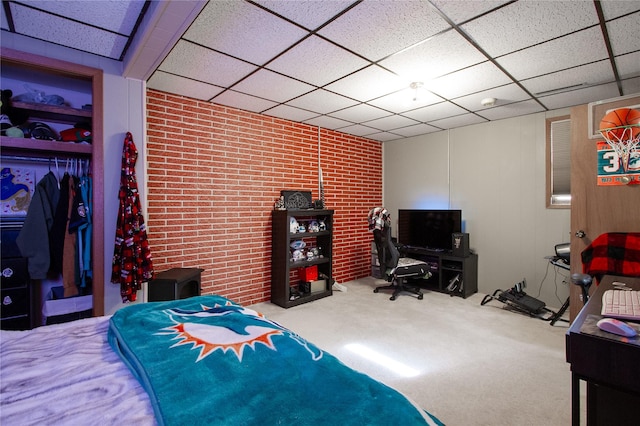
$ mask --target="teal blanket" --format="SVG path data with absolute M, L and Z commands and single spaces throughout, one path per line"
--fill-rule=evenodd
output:
M 299 336 L 258 313 L 219 296 L 209 295 L 174 301 L 131 305 L 116 312 L 111 319 L 108 335 L 109 344 L 117 352 L 149 394 L 158 423 L 162 425 L 211 425 L 215 424 L 250 425 L 317 425 L 321 424 L 360 425 L 392 425 L 441 424 L 438 420 L 419 408 L 398 392 L 364 374 L 357 372 Z

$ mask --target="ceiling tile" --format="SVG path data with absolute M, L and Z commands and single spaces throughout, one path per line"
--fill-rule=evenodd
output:
M 376 99 L 368 102 L 370 104 L 394 113 L 400 113 L 441 102 L 443 99 L 425 89 L 413 89 L 408 87 L 399 91 Z
M 347 121 L 328 116 L 323 115 L 304 121 L 304 123 L 312 125 L 317 126 L 328 129 L 335 129 L 343 127 L 352 124 Z
M 304 83 L 265 69 L 261 69 L 255 73 L 235 85 L 232 89 L 245 93 L 250 94 L 274 101 L 279 102 L 285 102 L 301 95 L 314 89 L 314 87 Z
M 9 27 L 7 19 L 4 8 L 3 6 L 1 9 L 0 7 L 0 28 L 4 29 L 5 30 L 9 30 Z
M 640 10 L 640 3 L 637 1 L 630 0 L 632 1 L 600 1 L 602 7 L 604 16 L 606 20 L 608 20 L 625 15 L 632 12 Z
M 316 113 L 293 107 L 285 105 L 279 105 L 274 107 L 263 112 L 263 113 L 267 115 L 281 118 L 285 118 L 292 121 L 301 122 L 318 116 L 318 114 Z
M 400 135 L 404 137 L 409 137 L 436 132 L 441 130 L 441 129 L 425 124 L 419 124 L 400 128 L 393 129 L 393 133 Z
M 379 132 L 381 133 L 376 133 L 367 135 L 365 136 L 369 139 L 376 140 L 382 142 L 390 141 L 400 139 L 402 138 L 402 136 L 387 132 Z
M 373 127 L 379 130 L 388 131 L 417 124 L 416 121 L 409 118 L 398 115 L 393 115 L 365 122 L 364 124 L 368 126 Z
M 640 51 L 636 51 L 636 52 L 628 54 L 615 57 L 616 66 L 618 70 L 619 74 L 622 78 L 627 78 L 636 76 L 640 74 Z
M 337 129 L 340 130 L 339 131 L 350 134 L 358 136 L 363 136 L 375 133 L 379 133 L 379 130 L 359 124 L 355 124 L 357 125 L 352 125 Z
M 407 87 L 411 83 L 377 66 L 370 66 L 325 87 L 327 89 L 364 102 L 377 98 Z
M 317 86 L 323 86 L 366 66 L 370 63 L 341 48 L 316 36 L 312 36 L 306 39 L 267 65 L 268 68 L 286 75 L 308 82 Z
M 307 35 L 307 32 L 270 13 L 243 1 L 210 1 L 205 7 L 195 22 L 187 31 L 183 37 L 188 40 L 204 45 L 216 50 L 258 65 L 263 65 L 287 48 Z
M 23 4 L 53 13 L 63 17 L 72 17 L 76 22 L 80 22 L 124 35 L 130 35 L 134 28 L 139 15 L 145 3 L 140 1 L 104 0 L 92 0 L 89 6 L 86 0 L 82 1 L 75 0 L 55 1 L 31 0 L 20 0 Z
M 466 113 L 467 111 L 460 107 L 450 102 L 442 102 L 437 104 L 414 110 L 404 113 L 405 116 L 409 117 L 421 122 L 428 122 L 459 115 Z
M 257 3 L 271 10 L 280 15 L 297 23 L 310 30 L 314 30 L 332 18 L 353 3 L 353 0 L 335 0 L 329 1 L 307 0 L 286 1 L 278 0 L 256 0 Z
M 203 1 L 164 2 L 148 2 L 149 7 L 144 11 L 144 16 L 140 15 L 139 27 L 129 40 L 130 44 L 123 59 L 123 77 L 138 80 L 145 80 L 149 79 L 183 34 L 205 5 Z
M 595 100 L 610 99 L 619 96 L 617 86 L 614 82 L 608 84 L 600 85 L 557 94 L 541 97 L 540 100 L 548 109 L 558 109 L 577 105 L 586 104 Z
M 434 126 L 444 129 L 448 129 L 486 122 L 486 120 L 474 114 L 468 113 L 461 115 L 447 118 L 440 120 L 438 120 L 428 123 Z
M 14 24 L 18 32 L 25 35 L 83 51 L 118 60 L 127 43 L 127 38 L 119 35 L 76 22 L 11 3 L 10 5 Z
M 614 80 L 613 71 L 609 60 L 605 60 L 593 63 L 529 79 L 522 81 L 523 86 L 534 95 L 539 95 L 552 94 L 547 92 L 559 90 L 572 90 L 578 88 L 579 85 L 589 85 L 600 84 Z
M 449 27 L 447 23 L 433 10 L 428 2 L 400 0 L 391 2 L 383 1 L 366 1 L 359 4 L 319 31 L 319 34 L 373 61 L 377 61 L 425 39 Z
M 432 80 L 425 83 L 426 88 L 438 95 L 444 98 L 451 99 L 470 93 L 477 92 L 507 84 L 513 81 L 491 62 L 484 62 L 484 63 L 476 65 L 448 75 Z
M 152 75 L 147 84 L 149 88 L 171 93 L 179 93 L 190 98 L 208 101 L 213 97 L 221 93 L 224 89 L 220 87 L 188 79 L 183 77 L 165 73 L 161 71 L 157 71 Z
M 330 116 L 349 121 L 353 123 L 368 121 L 390 115 L 388 112 L 382 110 L 366 104 L 361 104 L 331 113 Z
M 526 115 L 545 111 L 544 107 L 534 100 L 526 100 L 528 101 L 517 102 L 478 111 L 477 113 L 483 117 L 490 120 L 496 120 Z
M 485 61 L 486 57 L 463 38 L 458 32 L 451 30 L 431 38 L 419 44 L 381 61 L 380 65 L 392 71 L 410 81 L 426 81 L 463 68 Z
M 305 109 L 319 113 L 324 114 L 328 113 L 356 105 L 358 102 L 353 100 L 322 89 L 318 89 L 287 102 L 288 105 Z
M 193 79 L 225 87 L 229 86 L 238 81 L 258 68 L 247 63 L 210 50 L 203 47 L 186 41 L 180 40 L 159 67 L 160 70 Z
M 524 79 L 581 65 L 609 58 L 599 26 L 585 30 L 501 57 L 496 60 L 516 79 Z
M 277 105 L 275 102 L 248 95 L 231 90 L 227 90 L 213 99 L 213 102 L 219 104 L 236 108 L 248 111 L 257 112 L 259 113 Z
M 464 1 L 438 0 L 431 0 L 432 3 L 440 10 L 444 13 L 454 22 L 458 24 L 483 14 L 497 7 L 509 2 L 509 0 L 502 0 Z
M 632 52 L 640 50 L 640 11 L 631 15 L 626 16 L 607 23 L 607 29 L 611 42 L 614 56 Z
M 631 78 L 624 80 L 621 82 L 623 90 L 623 95 L 638 94 L 640 93 L 640 77 L 635 77 L 637 78 Z
M 593 1 L 501 0 L 400 0 L 396 1 L 316 0 L 241 0 L 146 2 L 139 0 L 51 1 L 7 0 L 0 10 L 3 46 L 17 48 L 29 38 L 44 40 L 33 45 L 82 63 L 86 51 L 115 61 L 97 58 L 115 69 L 120 65 L 125 77 L 146 79 L 148 88 L 331 129 L 347 129 L 352 133 L 380 141 L 409 137 L 439 130 L 549 110 L 640 92 L 640 1 L 601 0 L 619 78 L 616 82 Z M 482 107 L 481 99 L 494 96 L 498 101 L 494 107 Z M 414 81 L 425 83 L 417 92 L 408 87 Z M 461 28 L 450 28 L 448 22 L 457 23 Z M 10 17 L 15 24 L 15 32 L 8 24 Z
M 471 111 L 481 111 L 487 109 L 480 104 L 483 99 L 492 97 L 496 99 L 496 105 L 498 106 L 526 100 L 532 98 L 521 88 L 516 83 L 494 88 L 488 90 L 457 98 L 452 100 L 458 105 Z
M 592 2 L 586 1 L 553 1 L 553 7 L 548 7 L 549 1 L 532 1 L 515 2 L 489 14 L 472 21 L 462 26 L 463 30 L 471 36 L 480 46 L 484 50 L 493 56 L 499 56 L 561 36 L 581 29 L 586 26 L 598 24 L 598 18 Z

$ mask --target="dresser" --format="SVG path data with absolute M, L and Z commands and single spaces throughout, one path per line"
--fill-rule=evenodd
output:
M 27 260 L 22 257 L 16 243 L 16 239 L 24 222 L 20 219 L 4 219 L 0 222 L 1 244 L 1 276 L 0 280 L 1 288 L 0 328 L 6 330 L 23 330 L 33 328 L 33 323 L 31 289 L 27 266 Z

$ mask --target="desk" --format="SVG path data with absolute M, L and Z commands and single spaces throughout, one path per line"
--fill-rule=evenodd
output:
M 566 338 L 566 361 L 571 364 L 572 380 L 572 425 L 576 426 L 580 424 L 580 380 L 585 380 L 587 387 L 587 425 L 637 425 L 639 420 L 637 407 L 640 406 L 640 345 L 591 334 L 581 333 L 580 331 L 585 321 L 592 321 L 588 315 L 600 316 L 602 296 L 605 290 L 612 288 L 612 281 L 623 281 L 636 290 L 640 290 L 640 280 L 636 278 L 605 276 L 602 281 L 567 331 Z

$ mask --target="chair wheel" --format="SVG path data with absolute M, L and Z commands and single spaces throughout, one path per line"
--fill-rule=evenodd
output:
M 393 301 L 397 298 L 395 296 L 391 296 L 390 299 L 392 301 Z
M 418 299 L 421 300 L 423 299 L 423 295 L 421 293 L 419 296 L 418 294 Z
M 376 287 L 373 291 L 374 293 L 378 293 L 379 289 L 377 288 Z

